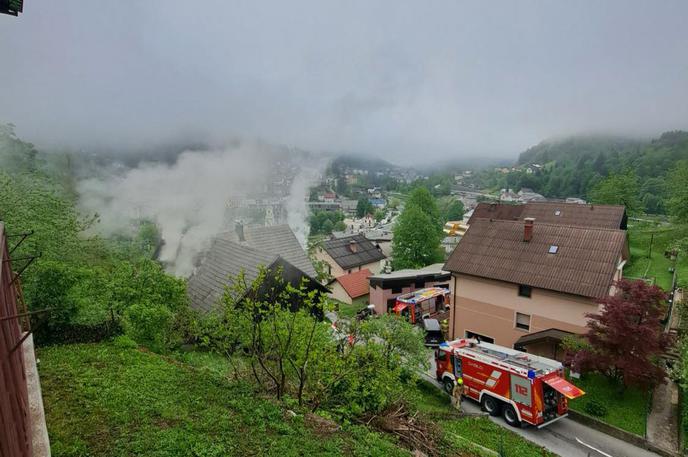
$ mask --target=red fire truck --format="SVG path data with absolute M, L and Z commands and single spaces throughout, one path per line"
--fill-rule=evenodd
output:
M 394 313 L 405 317 L 413 324 L 421 324 L 424 315 L 428 315 L 432 316 L 445 311 L 445 307 L 448 302 L 449 289 L 438 287 L 431 287 L 414 291 L 397 297 L 393 311 Z
M 464 395 L 479 402 L 484 410 L 493 416 L 502 415 L 508 424 L 519 428 L 523 422 L 539 427 L 547 425 L 568 415 L 568 400 L 583 396 L 584 392 L 566 380 L 562 364 L 557 361 L 473 339 L 461 339 L 450 342 L 442 343 L 435 352 L 436 370 L 437 379 L 442 382 L 446 391 L 450 394 L 458 379 L 463 379 Z

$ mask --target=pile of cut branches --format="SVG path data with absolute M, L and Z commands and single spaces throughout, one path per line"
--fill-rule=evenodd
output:
M 363 418 L 361 422 L 382 432 L 391 434 L 395 436 L 408 448 L 428 456 L 436 456 L 445 455 L 442 444 L 443 442 L 442 433 L 434 423 L 425 421 L 415 413 L 411 413 L 404 404 L 396 404 L 381 413 L 368 416 Z

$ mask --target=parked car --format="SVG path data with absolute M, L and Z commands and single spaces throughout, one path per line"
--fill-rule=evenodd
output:
M 423 319 L 423 325 L 425 332 L 425 345 L 429 347 L 437 347 L 444 341 L 444 337 L 439 321 L 436 319 Z

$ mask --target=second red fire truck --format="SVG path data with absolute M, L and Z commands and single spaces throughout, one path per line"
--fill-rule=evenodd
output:
M 438 287 L 431 287 L 420 289 L 397 297 L 395 304 L 392 310 L 395 314 L 405 317 L 411 324 L 421 324 L 424 316 L 432 316 L 445 311 L 446 306 L 450 292 L 449 289 Z
M 508 424 L 518 427 L 524 422 L 541 428 L 568 415 L 568 400 L 583 396 L 584 392 L 566 380 L 562 364 L 557 361 L 473 339 L 461 339 L 441 344 L 435 352 L 436 376 L 450 395 L 457 379 L 463 379 L 464 395 L 480 402 L 483 409 L 493 416 L 501 415 Z

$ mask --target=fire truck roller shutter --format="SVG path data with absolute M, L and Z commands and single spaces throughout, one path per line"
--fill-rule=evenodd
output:
M 559 376 L 554 376 L 543 381 L 557 391 L 569 399 L 574 399 L 582 396 L 586 393 L 580 389 Z
M 392 312 L 399 313 L 408 307 L 408 304 L 404 303 L 397 303 L 394 307 Z
M 530 380 L 526 378 L 511 374 L 511 398 L 518 403 L 520 403 L 528 407 L 532 407 L 532 386 Z

